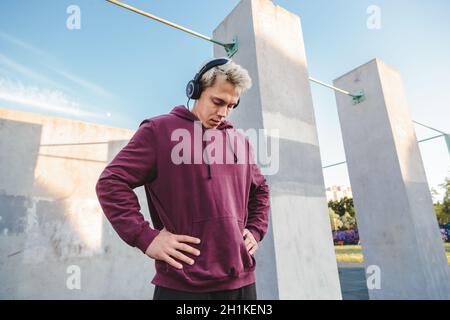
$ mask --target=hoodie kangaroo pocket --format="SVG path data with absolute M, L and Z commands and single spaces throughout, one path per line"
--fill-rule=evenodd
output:
M 232 276 L 238 278 L 240 274 L 255 270 L 255 258 L 249 254 L 246 248 L 243 237 L 244 222 L 238 220 L 234 217 L 227 216 L 193 223 L 191 236 L 201 238 L 201 242 L 197 247 L 201 252 L 198 257 L 194 257 L 195 263 L 192 265 L 186 265 L 184 269 L 187 275 L 193 280 L 215 280 Z

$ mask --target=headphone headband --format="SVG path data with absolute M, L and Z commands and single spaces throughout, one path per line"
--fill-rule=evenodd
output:
M 230 62 L 231 62 L 231 60 L 226 58 L 218 58 L 213 60 L 212 60 L 205 64 L 195 76 L 194 79 L 194 81 L 200 81 L 201 77 L 208 71 L 217 66 L 224 65 Z
M 217 58 L 212 60 L 205 64 L 195 76 L 193 80 L 189 81 L 186 87 L 186 94 L 189 99 L 196 100 L 200 98 L 202 92 L 201 83 L 200 81 L 202 76 L 208 71 L 215 67 L 226 64 L 231 62 L 233 60 L 226 58 Z M 237 104 L 233 107 L 236 108 L 240 101 L 238 100 Z

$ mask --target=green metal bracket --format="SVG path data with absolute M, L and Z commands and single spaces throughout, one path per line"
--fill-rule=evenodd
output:
M 358 104 L 366 100 L 366 97 L 363 90 L 359 90 L 361 91 L 355 91 L 349 94 L 352 96 L 353 102 L 354 105 Z
M 239 49 L 239 45 L 237 37 L 238 36 L 234 36 L 232 42 L 224 45 L 224 47 L 226 51 L 229 58 L 231 58 Z
M 239 48 L 237 36 L 234 36 L 232 42 L 230 43 L 224 43 L 213 39 L 209 39 L 207 40 L 213 43 L 214 43 L 223 47 L 227 53 L 228 57 L 230 58 L 237 52 Z

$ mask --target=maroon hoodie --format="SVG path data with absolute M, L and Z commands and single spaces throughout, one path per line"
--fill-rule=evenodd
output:
M 247 138 L 224 120 L 217 129 L 205 130 L 195 115 L 183 106 L 177 106 L 168 114 L 144 120 L 130 141 L 107 166 L 101 174 L 96 186 L 97 195 L 103 211 L 115 230 L 126 243 L 144 252 L 163 227 L 174 234 L 189 235 L 201 239 L 200 244 L 187 243 L 201 251 L 198 257 L 182 251 L 196 262 L 192 265 L 181 262 L 184 268 L 178 269 L 163 261 L 155 260 L 156 275 L 151 282 L 156 285 L 183 291 L 203 292 L 236 289 L 255 282 L 255 257 L 249 254 L 244 243 L 243 228 L 249 229 L 257 241 L 261 241 L 267 232 L 269 211 L 269 190 L 264 177 L 254 161 L 252 148 Z M 133 189 L 144 184 L 153 230 L 140 212 L 140 206 Z M 224 142 L 222 149 L 217 148 L 215 153 L 207 149 L 213 140 L 203 141 L 201 132 L 218 134 Z M 231 163 L 209 160 L 218 150 L 222 150 L 225 157 L 233 159 Z M 190 139 L 172 138 L 176 129 L 182 133 L 189 133 Z M 173 161 L 173 154 L 182 155 L 185 162 Z M 245 153 L 236 151 L 239 146 L 244 146 Z M 182 140 L 189 147 L 180 150 Z M 200 134 L 198 141 L 198 127 Z

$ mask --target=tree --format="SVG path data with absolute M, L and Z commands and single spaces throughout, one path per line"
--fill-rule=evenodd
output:
M 343 224 L 343 226 L 342 226 L 344 230 L 350 230 L 355 229 L 356 225 L 356 219 L 353 217 L 347 212 L 341 218 L 341 220 Z
M 434 188 L 432 188 L 430 189 L 433 203 L 436 203 L 435 200 L 438 195 L 439 197 L 439 192 Z M 438 202 L 439 204 L 439 201 Z
M 357 228 L 357 224 L 355 216 L 355 211 L 353 199 L 345 197 L 337 201 L 329 200 L 328 205 L 329 209 L 333 211 L 333 213 L 338 215 L 343 225 L 338 229 L 343 230 L 341 229 L 348 230 L 353 228 Z
M 349 213 L 351 217 L 355 217 L 355 212 L 353 198 L 349 198 L 345 197 L 341 200 L 343 201 L 343 205 L 345 209 L 345 212 Z
M 334 212 L 333 209 L 329 208 L 329 212 L 330 222 L 332 227 L 332 231 L 336 231 L 341 229 L 343 225 L 342 221 L 340 219 L 339 215 Z
M 328 207 L 332 209 L 334 212 L 340 216 L 343 216 L 345 213 L 345 208 L 344 203 L 341 198 L 341 200 L 337 201 L 330 200 L 328 203 Z
M 433 204 L 439 224 L 448 224 L 450 221 L 450 178 L 447 177 L 444 183 L 443 183 L 438 186 L 445 190 L 444 198 L 443 199 L 441 204 L 438 200 L 438 202 Z M 432 195 L 436 195 L 437 193 L 435 189 L 431 189 Z

